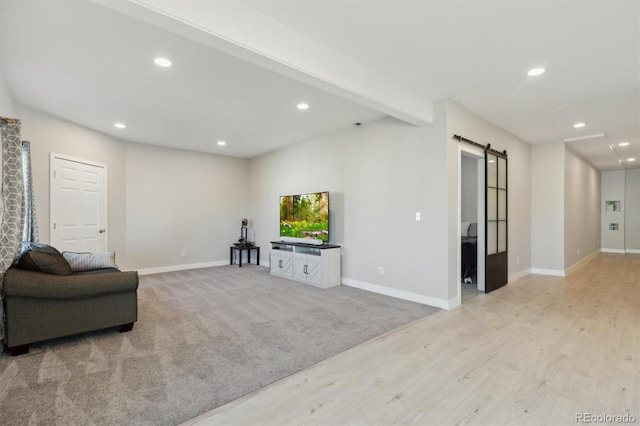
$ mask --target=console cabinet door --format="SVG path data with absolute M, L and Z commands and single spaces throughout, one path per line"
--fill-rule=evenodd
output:
M 305 282 L 307 281 L 306 268 L 306 256 L 301 255 L 297 254 L 294 259 L 294 279 Z
M 283 252 L 272 252 L 271 257 L 271 272 L 278 275 L 289 277 L 293 277 L 293 257 L 292 253 Z
M 322 266 L 321 258 L 317 256 L 312 256 L 296 255 L 294 262 L 294 278 L 301 281 L 318 286 L 322 286 L 322 271 L 321 264 Z
M 322 286 L 322 269 L 321 267 L 322 263 L 320 258 L 315 256 L 309 256 L 306 263 L 308 268 L 306 269 L 307 275 L 307 282 L 314 285 L 318 286 Z

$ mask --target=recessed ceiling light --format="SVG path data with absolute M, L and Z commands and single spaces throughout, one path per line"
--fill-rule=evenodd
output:
M 125 127 L 127 126 L 123 123 L 119 122 L 114 124 L 114 127 L 121 129 L 127 128 Z
M 537 76 L 542 74 L 545 72 L 545 68 L 541 68 L 534 68 L 528 71 L 527 74 L 530 76 Z
M 154 59 L 155 64 L 161 67 L 170 67 L 172 64 L 172 62 L 165 58 L 159 57 Z
M 629 142 L 622 142 L 618 144 L 618 145 L 622 147 L 623 146 L 628 146 L 629 144 Z
M 221 140 L 217 142 L 217 145 L 221 146 L 225 146 L 226 144 L 226 142 Z
M 635 161 L 635 158 L 627 158 L 628 163 L 629 162 L 631 162 Z
M 586 123 L 582 122 L 578 122 L 573 125 L 574 128 L 582 128 L 586 126 Z
M 299 103 L 297 106 L 298 109 L 303 110 L 307 110 L 309 107 L 309 105 L 305 103 Z

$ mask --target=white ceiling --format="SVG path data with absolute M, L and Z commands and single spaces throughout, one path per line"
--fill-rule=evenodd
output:
M 388 115 L 422 126 L 430 121 L 433 100 L 451 98 L 531 144 L 561 141 L 592 135 L 598 136 L 569 142 L 569 146 L 601 170 L 640 167 L 640 79 L 639 2 L 635 0 L 388 0 L 217 0 L 213 1 L 111 0 L 0 0 L 0 67 L 16 101 L 82 125 L 132 141 L 249 158 L 348 126 Z M 169 56 L 175 66 L 160 70 L 152 61 L 155 56 Z M 537 78 L 527 77 L 526 70 L 541 65 L 548 71 Z M 312 106 L 304 113 L 294 107 L 301 100 Z M 112 128 L 115 121 L 127 122 L 125 131 Z M 571 127 L 577 120 L 588 123 L 582 130 Z M 222 149 L 214 143 L 222 138 L 229 143 Z M 622 140 L 631 143 L 625 148 L 617 146 Z M 635 163 L 624 161 L 633 155 Z

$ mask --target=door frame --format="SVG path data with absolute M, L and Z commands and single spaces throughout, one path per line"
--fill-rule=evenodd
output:
M 457 304 L 461 303 L 462 280 L 461 275 L 461 232 L 460 228 L 461 218 L 462 188 L 462 158 L 463 152 L 468 156 L 475 158 L 477 161 L 477 230 L 478 235 L 477 250 L 477 289 L 483 292 L 485 291 L 485 262 L 486 258 L 485 253 L 485 151 L 463 142 L 458 142 L 458 175 L 457 218 L 457 281 L 458 285 Z
M 50 152 L 49 165 L 50 172 L 49 177 L 49 228 L 50 236 L 49 241 L 53 246 L 54 226 L 54 212 L 58 211 L 53 209 L 57 207 L 58 200 L 54 193 L 54 161 L 58 159 L 87 165 L 97 167 L 104 169 L 104 183 L 103 208 L 104 228 L 108 231 L 104 233 L 104 238 L 105 252 L 107 252 L 109 247 L 108 242 L 109 227 L 108 224 L 108 180 L 107 165 L 102 163 L 71 156 Z

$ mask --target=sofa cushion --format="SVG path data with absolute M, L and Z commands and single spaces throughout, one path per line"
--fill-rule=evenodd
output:
M 56 251 L 45 250 L 47 251 L 26 251 L 21 254 L 18 261 L 18 268 L 25 270 L 49 274 L 66 276 L 73 274 L 70 265 L 58 251 L 49 246 L 47 246 Z
M 12 266 L 19 267 L 19 261 L 23 254 L 30 251 L 38 251 L 54 253 L 59 253 L 58 250 L 51 246 L 41 243 L 24 241 L 22 244 L 21 251 L 16 257 L 12 265 Z
M 22 247 L 21 254 L 25 252 L 31 251 L 42 252 L 56 253 L 60 254 L 60 252 L 55 248 L 49 245 L 37 242 L 28 242 L 26 241 L 22 243 Z
M 62 254 L 64 258 L 69 264 L 73 272 L 77 272 L 111 268 L 119 268 L 115 262 L 115 253 L 113 252 L 98 254 L 83 252 L 85 253 L 69 252 L 63 252 Z

